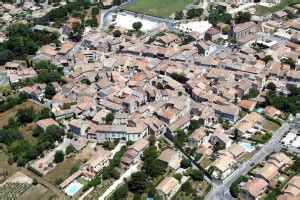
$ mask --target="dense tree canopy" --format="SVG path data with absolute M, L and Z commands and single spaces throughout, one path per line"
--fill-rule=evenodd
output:
M 287 112 L 294 114 L 299 113 L 300 111 L 300 106 L 298 102 L 300 102 L 300 88 L 297 88 L 296 86 L 292 86 L 288 88 L 290 92 L 288 95 L 282 94 L 284 93 L 279 93 L 275 91 L 269 91 L 267 94 L 266 99 L 266 103 L 267 105 L 271 105 L 282 111 Z
M 128 183 L 129 190 L 134 193 L 142 193 L 146 190 L 147 186 L 147 181 L 148 177 L 146 173 L 142 171 L 137 172 L 132 174 L 130 179 Z
M 193 8 L 187 11 L 187 18 L 190 19 L 197 17 L 200 17 L 202 14 L 204 10 L 201 8 Z
M 64 155 L 63 151 L 56 151 L 54 157 L 54 161 L 55 163 L 59 163 L 63 161 L 64 159 Z
M 48 84 L 45 89 L 45 96 L 46 98 L 51 100 L 53 97 L 54 95 L 55 97 L 56 91 L 53 85 L 52 84 Z
M 236 18 L 235 17 L 235 22 L 238 23 L 243 23 L 247 22 L 251 20 L 251 13 L 247 12 L 245 12 L 239 11 Z
M 35 54 L 39 47 L 50 43 L 54 43 L 59 44 L 58 38 L 60 34 L 56 33 L 49 33 L 44 31 L 40 33 L 41 32 L 34 32 L 29 25 L 19 24 L 15 24 L 7 28 L 7 32 L 8 40 L 0 44 L 0 64 L 4 64 L 9 61 L 17 57 L 23 57 L 27 55 L 31 55 Z
M 208 19 L 210 23 L 214 26 L 215 26 L 220 22 L 224 22 L 222 23 L 229 24 L 230 26 L 232 19 L 232 18 L 231 14 L 227 13 L 226 13 L 223 11 L 218 10 L 212 5 L 211 4 L 209 11 L 209 15 Z
M 73 25 L 72 30 L 69 34 L 69 39 L 73 40 L 75 42 L 79 42 L 81 39 L 83 35 L 84 31 L 84 24 L 77 22 Z

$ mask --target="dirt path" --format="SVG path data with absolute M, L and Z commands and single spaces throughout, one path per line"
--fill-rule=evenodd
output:
M 33 178 L 37 179 L 40 184 L 44 186 L 50 190 L 59 197 L 59 199 L 63 200 L 66 199 L 71 199 L 69 198 L 60 190 L 45 180 L 43 178 L 38 176 L 32 172 L 25 169 L 22 169 L 22 172 L 26 175 L 32 178 Z

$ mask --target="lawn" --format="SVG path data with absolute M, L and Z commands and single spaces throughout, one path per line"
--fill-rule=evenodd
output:
M 272 135 L 273 134 L 267 133 L 263 134 L 259 133 L 257 133 L 253 134 L 249 139 L 248 137 L 248 140 L 263 144 L 267 142 L 271 139 Z
M 267 129 L 266 130 L 274 132 L 278 130 L 280 127 L 279 125 L 269 120 L 265 120 L 262 124 L 263 129 Z
M 251 152 L 247 152 L 245 153 L 240 157 L 238 159 L 239 162 L 244 163 L 245 162 L 254 156 L 258 151 L 257 149 Z
M 45 177 L 45 179 L 49 181 L 50 183 L 54 184 L 55 180 L 60 179 L 60 178 L 63 180 L 67 179 L 70 175 L 70 169 L 71 169 L 73 165 L 78 165 L 82 164 L 82 160 L 78 160 L 73 157 L 65 159 L 63 162 L 62 162 L 56 165 Z
M 255 6 L 256 10 L 256 12 L 257 14 L 262 16 L 263 15 L 264 15 L 276 12 L 277 11 L 281 10 L 286 6 L 293 4 L 295 4 L 300 3 L 300 0 L 282 0 L 280 4 L 274 6 L 269 8 L 270 7 L 267 7 L 259 5 Z
M 143 13 L 149 15 L 165 18 L 166 18 L 178 11 L 183 10 L 186 6 L 195 2 L 195 0 L 137 0 L 136 2 L 132 4 L 125 8 L 127 10 L 138 13 Z

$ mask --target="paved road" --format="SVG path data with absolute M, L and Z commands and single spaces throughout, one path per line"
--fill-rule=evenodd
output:
M 233 199 L 229 194 L 229 189 L 232 183 L 236 180 L 242 175 L 245 175 L 251 168 L 251 163 L 259 163 L 263 161 L 267 155 L 271 154 L 274 151 L 279 151 L 281 148 L 281 144 L 280 146 L 279 142 L 281 139 L 285 132 L 287 132 L 289 128 L 289 124 L 284 124 L 281 128 L 277 130 L 277 132 L 273 134 L 273 136 L 270 141 L 263 146 L 245 165 L 241 165 L 239 169 L 232 173 L 229 177 L 224 180 L 222 184 L 214 183 L 213 184 L 213 189 L 211 193 L 205 198 L 208 200 L 218 200 Z
M 140 170 L 139 167 L 139 163 L 140 165 L 139 161 L 137 164 L 131 166 L 125 173 L 108 188 L 102 196 L 97 199 L 100 200 L 104 200 L 108 198 L 124 181 L 124 178 L 128 178 L 132 175 L 131 174 L 136 172 Z

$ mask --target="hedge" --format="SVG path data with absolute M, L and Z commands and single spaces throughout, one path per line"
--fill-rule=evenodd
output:
M 27 169 L 39 176 L 42 177 L 43 177 L 43 174 L 41 172 L 30 166 L 27 166 Z

